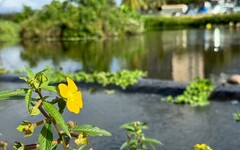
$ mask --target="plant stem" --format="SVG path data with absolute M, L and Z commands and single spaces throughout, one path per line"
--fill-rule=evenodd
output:
M 32 144 L 24 145 L 24 149 L 29 150 L 38 148 L 40 145 L 36 143 L 37 144 Z M 59 144 L 59 141 L 55 140 L 54 141 L 53 139 L 52 144 Z
M 52 118 L 48 118 L 46 119 L 45 119 L 35 123 L 36 125 L 37 126 L 38 126 L 51 120 L 52 120 Z
M 0 147 L 4 148 L 3 149 L 3 150 L 7 150 L 7 145 L 8 145 L 7 141 L 0 141 Z
M 55 121 L 53 121 L 54 126 L 60 138 L 62 143 L 61 143 L 64 149 L 64 150 L 68 150 L 67 146 L 65 142 L 64 137 L 65 136 L 61 135 L 61 131 Z
M 41 104 L 39 105 L 39 109 L 44 116 L 48 119 L 50 118 L 54 120 L 52 121 L 57 132 L 61 140 L 61 143 L 64 149 L 64 150 L 68 150 L 68 148 L 65 142 L 64 136 L 62 134 L 61 136 L 61 131 L 53 118 L 50 117 L 49 114 L 47 114 L 45 110 L 44 110 L 42 106 L 42 102 L 44 101 L 44 99 L 41 93 L 41 89 L 36 89 L 35 91 L 37 92 L 40 98 L 39 102 L 40 100 L 41 102 L 40 102 Z

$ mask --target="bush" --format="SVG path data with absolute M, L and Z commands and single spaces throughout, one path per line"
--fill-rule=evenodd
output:
M 94 38 L 102 38 L 110 36 L 117 36 L 127 34 L 135 34 L 143 32 L 143 24 L 140 15 L 125 8 L 117 8 L 106 0 L 96 1 L 97 0 L 86 1 L 88 0 L 83 0 L 74 5 L 74 4 L 69 1 L 62 2 L 58 1 L 52 1 L 52 3 L 44 6 L 41 10 L 37 11 L 31 16 L 27 19 L 21 23 L 21 35 L 23 39 L 38 39 L 61 40 L 74 40 Z
M 6 41 L 19 40 L 19 25 L 11 21 L 8 21 L 0 20 L 0 41 Z

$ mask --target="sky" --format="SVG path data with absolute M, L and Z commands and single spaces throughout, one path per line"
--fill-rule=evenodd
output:
M 7 13 L 14 12 L 18 12 L 22 10 L 22 6 L 25 5 L 32 7 L 34 9 L 38 9 L 42 7 L 43 5 L 48 4 L 52 1 L 50 0 L 0 0 L 0 13 Z M 116 0 L 117 4 L 118 4 L 122 1 L 120 0 Z M 59 0 L 62 1 L 64 0 Z

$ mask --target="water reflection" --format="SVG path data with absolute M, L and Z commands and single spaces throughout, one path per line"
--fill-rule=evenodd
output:
M 178 30 L 173 30 L 153 32 L 148 32 L 141 36 L 118 38 L 109 40 L 95 41 L 68 42 L 62 43 L 55 42 L 35 43 L 27 43 L 10 46 L 0 46 L 0 63 L 9 69 L 23 69 L 26 64 L 36 70 L 42 69 L 42 66 L 50 65 L 56 68 L 61 68 L 65 71 L 70 71 L 83 70 L 89 72 L 96 70 L 101 71 L 116 71 L 124 69 L 140 69 L 148 72 L 148 77 L 153 78 L 164 79 L 187 82 L 193 79 L 197 76 L 204 77 L 217 76 L 223 72 L 229 74 L 236 73 L 240 73 L 239 60 L 238 60 L 240 45 L 239 41 L 240 39 L 240 31 L 233 28 L 230 29 L 221 27 L 218 27 L 211 30 L 200 29 Z

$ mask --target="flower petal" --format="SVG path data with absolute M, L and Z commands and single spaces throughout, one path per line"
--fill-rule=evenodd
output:
M 60 94 L 63 98 L 67 98 L 68 92 L 68 88 L 66 84 L 62 84 L 62 83 L 58 85 L 58 87 Z
M 70 93 L 74 93 L 78 91 L 78 87 L 76 85 L 73 80 L 68 77 L 67 76 L 68 90 Z
M 80 109 L 78 105 L 73 101 L 68 100 L 67 103 L 67 107 L 69 111 L 74 113 L 77 114 L 80 112 Z
M 82 95 L 80 91 L 77 91 L 77 92 L 73 94 L 72 101 L 74 101 L 74 102 L 79 108 L 83 108 L 83 106 Z

